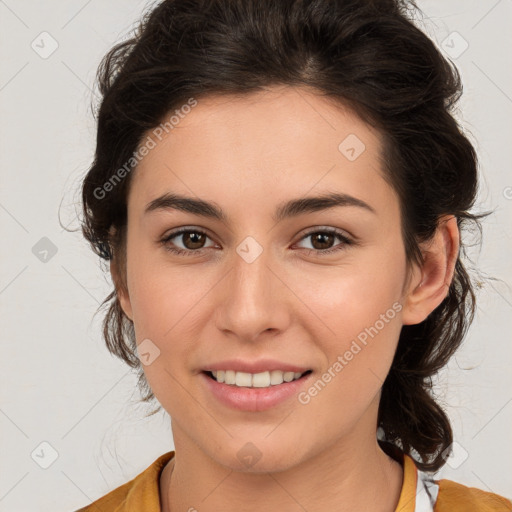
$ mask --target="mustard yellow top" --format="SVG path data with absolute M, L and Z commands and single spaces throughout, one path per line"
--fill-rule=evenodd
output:
M 433 508 L 425 499 L 428 494 L 417 492 L 422 482 L 420 475 L 424 474 L 418 470 L 413 459 L 409 455 L 402 453 L 402 463 L 404 470 L 404 478 L 401 492 L 395 512 L 512 512 L 512 501 L 496 494 L 475 488 L 471 488 L 446 479 L 432 481 L 435 504 Z M 161 472 L 166 464 L 174 455 L 176 451 L 171 451 L 162 455 L 141 473 L 133 479 L 110 492 L 87 506 L 75 512 L 161 512 L 161 507 L 159 495 L 159 481 Z

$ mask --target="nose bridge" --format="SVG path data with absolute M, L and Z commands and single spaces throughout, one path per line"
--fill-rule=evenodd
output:
M 267 295 L 267 288 L 271 286 L 269 273 L 269 251 L 265 250 L 255 256 L 254 251 L 254 247 L 247 249 L 247 244 L 243 245 L 241 244 L 237 250 L 237 255 L 234 259 L 234 279 L 236 283 L 236 293 L 241 295 L 249 302 L 258 302 L 258 298 L 265 299 L 264 295 Z
M 252 237 L 247 237 L 236 248 L 232 261 L 232 269 L 228 278 L 223 303 L 225 307 L 220 316 L 222 319 L 219 328 L 231 330 L 241 336 L 252 339 L 258 336 L 261 332 L 270 328 L 282 328 L 277 318 L 282 318 L 284 303 L 279 299 L 280 293 L 278 289 L 282 285 L 270 269 L 272 265 L 270 250 L 265 248 Z

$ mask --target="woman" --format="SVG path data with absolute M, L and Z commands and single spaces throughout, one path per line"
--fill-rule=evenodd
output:
M 431 379 L 458 348 L 473 318 L 475 297 L 463 260 L 461 232 L 468 223 L 478 224 L 480 216 L 470 213 L 478 190 L 476 153 L 450 113 L 462 90 L 458 74 L 409 18 L 407 3 L 388 0 L 191 0 L 182 2 L 164 0 L 144 19 L 135 37 L 109 51 L 98 74 L 103 98 L 99 111 L 96 157 L 83 185 L 84 218 L 83 233 L 97 253 L 109 261 L 115 287 L 103 331 L 109 350 L 138 370 L 144 401 L 157 400 L 170 415 L 175 449 L 161 456 L 139 476 L 81 510 L 124 511 L 338 510 L 401 511 L 511 510 L 512 503 L 504 497 L 446 480 L 436 481 L 427 474 L 442 467 L 452 450 L 453 436 L 448 417 L 431 395 Z

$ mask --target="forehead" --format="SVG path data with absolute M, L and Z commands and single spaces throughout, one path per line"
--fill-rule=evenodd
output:
M 245 205 L 260 204 L 262 198 L 268 199 L 270 191 L 278 199 L 283 195 L 303 196 L 311 189 L 321 192 L 333 190 L 368 198 L 389 194 L 386 183 L 381 177 L 381 138 L 379 132 L 365 123 L 349 109 L 308 89 L 287 87 L 273 87 L 266 90 L 242 96 L 211 96 L 203 98 L 175 119 L 172 129 L 160 130 L 157 138 L 153 129 L 145 134 L 157 143 L 139 163 L 132 177 L 131 191 L 136 190 L 136 194 L 130 193 L 129 203 L 138 209 L 143 209 L 147 202 L 167 190 L 205 198 L 213 196 L 221 202 L 233 202 L 235 194 Z

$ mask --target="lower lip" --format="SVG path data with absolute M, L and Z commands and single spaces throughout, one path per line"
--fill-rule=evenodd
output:
M 240 387 L 218 382 L 212 378 L 205 372 L 201 372 L 200 377 L 204 380 L 205 384 L 212 393 L 220 402 L 229 407 L 244 411 L 257 412 L 264 411 L 276 406 L 284 402 L 293 396 L 296 396 L 309 380 L 313 373 L 307 374 L 296 380 L 264 388 L 258 388 Z

